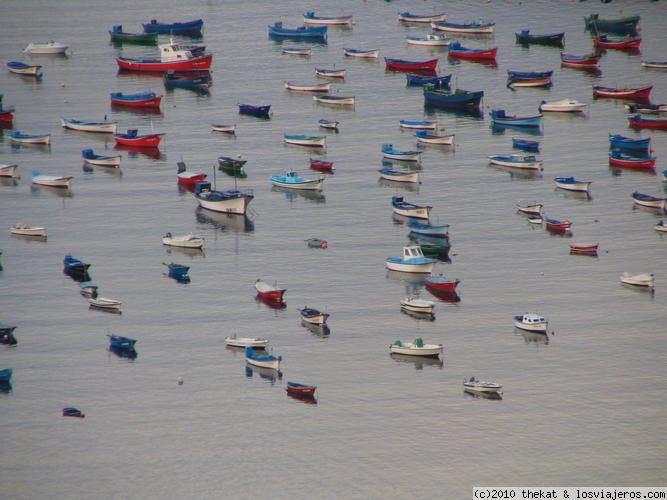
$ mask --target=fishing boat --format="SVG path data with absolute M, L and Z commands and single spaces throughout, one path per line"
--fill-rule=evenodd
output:
M 11 178 L 18 178 L 17 173 L 16 175 L 16 170 L 19 166 L 16 164 L 0 164 L 0 177 Z
M 539 141 L 530 140 L 512 137 L 513 148 L 525 151 L 535 152 L 539 152 L 539 148 L 540 144 Z
M 658 223 L 653 226 L 656 231 L 663 233 L 667 233 L 667 224 L 665 224 L 663 220 L 660 220 Z
M 313 398 L 317 387 L 313 385 L 309 385 L 288 381 L 286 388 L 287 393 L 300 397 L 308 397 Z
M 144 33 L 153 33 L 173 35 L 197 36 L 201 36 L 203 25 L 203 19 L 197 19 L 188 21 L 169 23 L 158 22 L 157 20 L 151 19 L 149 23 L 142 23 Z
M 202 46 L 185 46 L 175 43 L 172 39 L 169 43 L 158 45 L 160 58 L 151 58 L 135 59 L 123 57 L 116 58 L 117 64 L 120 70 L 139 72 L 157 72 L 180 71 L 197 71 L 210 70 L 212 62 L 212 54 L 205 53 Z
M 581 55 L 569 53 L 561 53 L 561 65 L 569 67 L 585 69 L 592 69 L 597 68 L 600 58 L 599 54 L 589 53 Z
M 398 21 L 402 22 L 413 23 L 427 23 L 429 24 L 436 21 L 445 21 L 446 17 L 445 13 L 433 14 L 414 14 L 407 11 L 398 13 Z
M 92 298 L 97 297 L 99 287 L 91 282 L 89 281 L 85 281 L 80 284 L 80 294 L 85 297 Z
M 92 149 L 82 149 L 82 156 L 85 164 L 107 167 L 115 168 L 119 168 L 121 161 L 123 155 L 107 156 L 99 155 L 95 154 Z
M 593 13 L 584 18 L 586 29 L 594 30 L 596 32 L 632 33 L 637 31 L 637 27 L 640 20 L 640 16 L 630 16 L 614 19 L 601 19 L 597 13 Z
M 450 43 L 449 47 L 448 56 L 452 58 L 474 60 L 495 60 L 496 58 L 498 47 L 486 48 L 478 48 L 476 49 L 463 47 L 458 40 L 454 42 Z
M 322 148 L 326 148 L 326 137 L 322 136 L 310 136 L 304 135 L 284 134 L 283 140 L 285 144 L 289 144 L 308 147 Z
M 223 191 L 213 190 L 210 182 L 199 182 L 195 184 L 194 195 L 198 202 L 199 206 L 205 209 L 217 212 L 240 215 L 244 215 L 250 202 L 254 199 L 254 194 L 252 190 L 240 190 L 236 189 Z
M 303 47 L 305 48 L 297 47 L 283 47 L 280 51 L 284 54 L 290 55 L 305 56 L 310 56 L 312 53 L 312 48 Z
M 553 71 L 527 72 L 508 70 L 508 77 L 507 84 L 508 88 L 523 87 L 547 87 L 552 85 L 552 77 Z
M 65 44 L 51 40 L 44 43 L 36 43 L 32 42 L 24 49 L 23 53 L 34 54 L 64 54 L 69 47 L 70 46 Z
M 402 119 L 398 121 L 401 128 L 413 129 L 428 130 L 434 130 L 437 128 L 438 122 L 437 120 L 406 120 Z
M 16 338 L 13 333 L 17 326 L 13 326 L 2 323 L 0 323 L 0 344 L 10 346 L 16 346 L 18 343 Z
M 59 176 L 43 175 L 37 170 L 32 170 L 32 183 L 37 185 L 41 185 L 45 186 L 62 188 L 69 189 L 73 180 L 73 176 Z
M 299 26 L 295 28 L 288 28 L 284 27 L 282 22 L 278 21 L 273 24 L 268 26 L 268 31 L 269 37 L 281 38 L 302 39 L 321 41 L 326 41 L 328 28 L 325 26 Z
M 490 164 L 514 168 L 540 170 L 542 167 L 542 161 L 537 159 L 535 155 L 529 154 L 512 154 L 508 155 L 497 155 L 489 156 Z
M 565 33 L 563 32 L 547 34 L 531 34 L 529 29 L 523 29 L 519 32 L 515 32 L 515 36 L 516 42 L 525 45 L 534 44 L 543 45 L 558 46 L 562 47 Z
M 521 213 L 527 215 L 540 215 L 544 204 L 536 203 L 527 205 L 517 205 L 517 210 Z
M 159 108 L 163 96 L 151 91 L 129 94 L 124 94 L 121 92 L 114 92 L 110 94 L 111 102 L 112 106 L 122 106 L 136 108 Z
M 212 130 L 214 131 L 223 133 L 231 135 L 235 135 L 236 128 L 236 124 L 212 124 Z
M 219 156 L 217 160 L 218 162 L 218 168 L 223 171 L 233 174 L 239 174 L 243 173 L 244 166 L 247 162 L 240 154 L 236 157 Z
M 634 274 L 627 272 L 623 272 L 620 277 L 621 283 L 628 285 L 650 289 L 654 288 L 655 280 L 654 274 L 650 273 L 644 273 Z
M 656 208 L 660 209 L 665 210 L 667 201 L 667 198 L 660 197 L 656 197 L 646 194 L 640 193 L 636 191 L 631 194 L 635 204 L 646 207 L 652 208 Z
M 17 130 L 12 130 L 9 134 L 9 139 L 11 142 L 23 144 L 40 144 L 49 145 L 51 142 L 51 134 L 26 134 L 21 132 Z
M 271 181 L 274 186 L 285 188 L 303 190 L 308 190 L 321 191 L 323 188 L 324 177 L 312 178 L 305 178 L 300 176 L 292 169 L 286 170 L 284 175 L 275 175 L 271 176 Z
M 107 337 L 109 337 L 109 343 L 111 347 L 115 347 L 121 349 L 133 349 L 137 341 L 133 339 L 126 337 L 113 334 L 108 334 Z
M 432 133 L 425 130 L 420 130 L 415 133 L 416 138 L 419 143 L 435 145 L 446 145 L 450 146 L 454 144 L 455 134 L 444 134 Z
M 610 147 L 623 149 L 632 151 L 649 153 L 651 149 L 651 138 L 634 139 L 617 134 L 609 134 Z
M 609 163 L 611 166 L 641 169 L 645 168 L 652 169 L 655 167 L 656 157 L 648 155 L 639 157 L 634 155 L 628 154 L 622 150 L 616 149 L 612 149 L 609 155 Z
M 177 88 L 181 88 L 191 90 L 199 90 L 206 89 L 211 86 L 212 80 L 210 72 L 206 71 L 195 71 L 192 72 L 176 74 L 172 72 L 165 73 L 163 81 L 164 85 L 167 90 L 171 90 Z
M 321 104 L 340 106 L 355 106 L 355 96 L 342 96 L 326 94 L 327 95 L 313 95 L 312 97 L 314 102 Z
M 467 23 L 455 23 L 444 21 L 433 21 L 430 26 L 433 30 L 459 33 L 466 34 L 484 34 L 493 33 L 495 24 L 496 22 L 479 20 Z
M 417 338 L 413 342 L 409 342 L 398 340 L 394 341 L 390 346 L 390 350 L 392 354 L 397 354 L 427 357 L 438 357 L 443 354 L 444 349 L 442 344 L 425 344 L 421 338 Z
M 112 42 L 146 45 L 157 45 L 158 32 L 152 32 L 132 33 L 123 31 L 122 25 L 114 25 L 109 32 L 110 38 Z
M 331 85 L 330 83 L 308 84 L 297 84 L 290 82 L 284 82 L 284 87 L 286 90 L 302 92 L 324 92 L 326 93 L 330 91 Z
M 667 119 L 654 119 L 644 118 L 639 115 L 636 115 L 628 118 L 629 124 L 630 127 L 640 129 L 650 129 L 667 130 Z
M 398 182 L 415 183 L 420 183 L 419 172 L 415 170 L 416 171 L 402 171 L 396 170 L 389 168 L 383 168 L 378 170 L 382 179 Z
M 572 225 L 572 222 L 566 219 L 561 220 L 545 217 L 544 216 L 544 221 L 546 225 L 546 229 L 553 232 L 559 233 L 568 232 Z
M 85 121 L 73 119 L 61 118 L 61 124 L 63 128 L 80 131 L 98 133 L 116 133 L 117 127 L 117 121 L 110 122 L 108 121 L 99 122 Z
M 320 119 L 318 122 L 319 127 L 322 128 L 336 131 L 338 130 L 339 122 L 335 120 L 324 119 Z
M 334 169 L 335 170 L 333 162 L 321 160 L 314 159 L 310 158 L 310 168 L 317 171 L 333 174 Z
M 573 177 L 555 177 L 554 180 L 556 187 L 562 189 L 570 191 L 581 192 L 588 192 L 593 181 L 584 181 L 578 180 Z
M 171 262 L 172 263 L 167 263 L 163 262 L 163 265 L 166 265 L 168 269 L 167 275 L 177 281 L 184 283 L 190 283 L 190 277 L 188 274 L 190 267 L 185 265 L 180 264 Z
M 259 105 L 259 106 L 247 104 L 239 104 L 239 114 L 249 115 L 262 118 L 270 118 L 272 114 L 270 110 L 271 105 Z
M 449 46 L 451 39 L 446 35 L 442 34 L 428 33 L 424 34 L 426 35 L 416 36 L 411 36 L 405 37 L 408 44 L 413 45 L 435 47 Z
M 496 393 L 502 389 L 502 385 L 497 383 L 479 380 L 473 376 L 469 379 L 463 381 L 463 386 L 465 391 L 468 391 L 484 393 Z
M 319 248 L 324 249 L 328 248 L 328 242 L 325 240 L 318 238 L 310 238 L 306 240 L 303 240 L 307 242 L 307 246 L 311 248 Z
M 599 49 L 635 49 L 640 47 L 641 41 L 641 37 L 637 36 L 633 37 L 629 35 L 626 39 L 611 39 L 605 35 L 598 35 L 593 38 L 593 46 Z
M 648 99 L 652 89 L 652 85 L 634 88 L 615 88 L 600 86 L 593 86 L 593 96 L 596 98 L 600 97 L 626 99 Z
M 423 314 L 428 314 L 432 315 L 435 305 L 433 301 L 423 299 L 416 297 L 407 297 L 400 300 L 400 305 L 402 310 Z
M 156 148 L 160 145 L 161 140 L 165 133 L 157 133 L 138 135 L 138 129 L 128 129 L 126 133 L 115 133 L 113 137 L 117 145 L 120 145 L 145 148 Z
M 578 255 L 582 255 L 597 256 L 598 249 L 599 245 L 598 243 L 579 243 L 575 244 L 569 244 L 570 254 Z
M 393 212 L 399 215 L 411 218 L 428 220 L 431 208 L 431 206 L 422 206 L 404 201 L 403 196 L 393 195 L 391 201 Z
M 394 148 L 392 144 L 386 143 L 381 146 L 381 150 L 384 158 L 396 160 L 408 161 L 413 162 L 419 162 L 422 153 L 421 151 L 405 150 L 399 150 Z
M 31 226 L 22 222 L 21 224 L 17 224 L 10 228 L 10 233 L 15 235 L 42 238 L 47 238 L 47 231 L 45 227 Z
M 481 100 L 484 95 L 484 91 L 470 91 L 462 89 L 458 89 L 454 91 L 446 89 L 439 89 L 430 85 L 423 86 L 423 93 L 426 104 L 445 109 L 467 109 L 475 111 L 479 110 Z
M 302 321 L 312 324 L 321 325 L 325 324 L 330 314 L 322 312 L 316 309 L 307 307 L 307 306 L 299 310 Z
M 0 94 L 0 122 L 3 128 L 11 128 L 10 124 L 13 122 L 15 108 L 12 106 L 5 108 L 3 106 L 3 94 Z
M 430 274 L 432 270 L 435 261 L 432 259 L 424 257 L 422 250 L 418 245 L 411 245 L 403 247 L 403 255 L 400 257 L 387 257 L 385 260 L 385 264 L 386 268 L 392 271 L 396 271 L 408 273 Z
M 542 115 L 525 116 L 507 115 L 504 109 L 497 110 L 493 109 L 489 114 L 493 124 L 502 125 L 506 125 L 522 127 L 538 127 L 541 125 Z
M 271 285 L 259 279 L 257 279 L 254 285 L 258 295 L 261 299 L 277 302 L 283 302 L 286 289 L 278 287 L 277 284 Z
M 541 112 L 583 112 L 587 106 L 587 104 L 578 101 L 574 99 L 570 99 L 566 98 L 561 100 L 546 102 L 548 101 L 542 101 L 538 109 Z
M 348 57 L 367 58 L 375 59 L 379 57 L 379 49 L 363 49 L 343 48 L 343 54 Z
M 200 173 L 192 172 L 188 171 L 186 166 L 184 162 L 180 161 L 181 162 L 177 162 L 177 178 L 178 184 L 185 186 L 193 190 L 196 183 L 201 182 L 205 180 L 208 175 L 204 173 Z
M 667 113 L 667 104 L 636 103 L 626 103 L 625 107 L 630 113 L 653 114 Z
M 64 272 L 69 275 L 84 275 L 88 273 L 88 270 L 91 264 L 85 263 L 79 259 L 75 258 L 69 254 L 65 256 L 63 261 L 64 267 Z
M 457 287 L 461 281 L 457 279 L 452 280 L 445 277 L 441 275 L 437 276 L 432 275 L 425 278 L 424 282 L 426 287 L 429 291 L 436 292 L 456 292 Z
M 537 333 L 547 333 L 548 325 L 548 321 L 540 315 L 533 313 L 525 313 L 523 314 L 514 316 L 514 324 L 516 328 L 527 331 Z
M 7 369 L 0 369 L 0 382 L 10 382 L 12 377 L 13 371 L 13 369 L 9 368 L 5 368 Z
M 303 20 L 304 24 L 313 25 L 349 25 L 354 24 L 353 17 L 352 15 L 333 16 L 316 16 L 313 11 L 308 11 L 303 14 Z
M 427 76 L 416 74 L 407 73 L 406 76 L 406 81 L 408 86 L 422 86 L 430 84 L 437 88 L 448 88 L 453 74 L 438 76 Z
M 408 222 L 408 226 L 410 229 L 411 235 L 410 233 L 411 238 L 415 237 L 424 237 L 442 239 L 449 239 L 449 224 L 432 224 L 427 222 L 425 223 L 411 218 Z
M 205 241 L 204 237 L 190 233 L 183 235 L 174 235 L 170 232 L 167 232 L 162 239 L 162 244 L 166 246 L 171 246 L 175 247 L 200 249 L 203 248 Z
M 315 72 L 317 76 L 325 77 L 330 78 L 344 79 L 346 74 L 346 69 L 342 68 L 343 69 L 329 68 L 315 68 Z
M 438 63 L 438 59 L 433 59 L 422 61 L 414 61 L 384 57 L 386 70 L 397 71 L 435 72 Z
M 659 69 L 667 69 L 667 61 L 641 61 L 641 65 L 646 68 Z
M 29 76 L 39 78 L 42 76 L 41 70 L 42 66 L 40 65 L 33 65 L 29 64 L 19 61 L 11 61 L 7 63 L 7 67 L 10 72 L 24 76 Z
M 280 366 L 280 362 L 282 361 L 282 356 L 276 356 L 269 354 L 261 354 L 254 351 L 252 346 L 245 346 L 245 352 L 246 362 L 251 365 L 263 368 L 267 368 L 275 370 L 279 370 Z
M 269 343 L 268 339 L 263 338 L 249 337 L 239 337 L 235 334 L 234 334 L 225 338 L 225 342 L 226 346 L 233 347 L 240 347 L 244 348 L 249 346 L 255 349 L 266 349 Z

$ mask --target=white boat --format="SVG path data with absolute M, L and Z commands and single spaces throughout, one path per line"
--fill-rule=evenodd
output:
M 89 298 L 88 303 L 89 301 L 90 307 L 94 308 L 115 311 L 120 311 L 123 303 L 119 300 L 109 298 L 99 297 L 95 298 Z
M 423 23 L 429 23 L 436 21 L 445 21 L 447 16 L 443 13 L 439 14 L 424 15 L 412 14 L 409 12 L 398 12 L 398 21 L 402 22 Z
M 362 50 L 356 49 L 344 48 L 344 55 L 349 57 L 368 58 L 378 58 L 380 49 L 376 49 Z
M 330 314 L 322 312 L 313 308 L 305 307 L 299 310 L 302 320 L 307 323 L 315 325 L 325 325 Z
M 648 68 L 667 69 L 667 61 L 641 61 L 641 65 L 644 67 Z
M 409 246 L 403 247 L 403 257 L 389 257 L 385 259 L 386 268 L 390 270 L 409 273 L 414 273 L 431 274 L 435 260 L 425 257 L 419 245 L 411 245 Z
M 73 178 L 72 176 L 59 176 L 41 175 L 39 171 L 35 170 L 32 173 L 32 183 L 34 184 L 55 187 L 68 188 L 66 189 L 70 189 Z
M 268 339 L 261 338 L 247 337 L 239 337 L 235 334 L 232 335 L 227 337 L 226 336 L 225 341 L 226 345 L 232 347 L 240 347 L 244 348 L 248 346 L 258 349 L 263 349 L 267 348 L 269 343 Z
M 61 118 L 61 124 L 63 128 L 80 131 L 99 133 L 110 133 L 115 134 L 117 131 L 117 122 L 109 122 L 105 121 L 101 122 L 94 122 L 77 120 L 73 119 Z
M 406 37 L 407 43 L 412 45 L 429 46 L 448 46 L 451 40 L 447 35 L 441 34 L 428 33 L 422 36 L 410 36 Z
M 633 192 L 632 196 L 635 204 L 646 207 L 651 208 L 655 208 L 665 210 L 667 207 L 667 198 L 657 197 L 637 192 Z
M 25 53 L 34 54 L 63 54 L 69 47 L 68 45 L 58 42 L 51 40 L 45 43 L 37 43 L 31 42 L 24 50 Z
M 632 274 L 627 272 L 623 272 L 620 277 L 620 281 L 625 284 L 640 287 L 653 288 L 655 280 L 654 274 L 650 273 L 646 273 Z
M 330 92 L 331 83 L 309 84 L 293 84 L 295 83 L 285 81 L 284 86 L 286 90 L 301 92 Z
M 0 164 L 0 177 L 6 177 L 15 178 L 17 177 L 16 172 L 17 167 L 18 169 L 18 164 Z
M 425 144 L 438 145 L 445 145 L 452 146 L 454 143 L 455 134 L 446 134 L 430 133 L 426 131 L 422 130 L 416 132 L 415 135 L 417 142 Z
M 409 311 L 426 314 L 433 314 L 435 303 L 431 301 L 414 297 L 407 297 L 400 301 L 401 308 Z
M 350 25 L 354 24 L 353 17 L 352 15 L 333 16 L 316 16 L 313 11 L 307 11 L 303 16 L 303 20 L 304 24 L 309 25 L 321 26 L 324 25 Z
M 417 338 L 412 342 L 408 342 L 397 340 L 389 346 L 392 354 L 399 354 L 415 356 L 430 357 L 438 357 L 443 354 L 444 349 L 442 344 L 424 344 L 422 338 Z
M 284 134 L 284 143 L 289 144 L 301 146 L 322 148 L 326 147 L 326 137 L 322 136 L 316 136 L 296 135 Z
M 463 381 L 464 390 L 476 392 L 488 393 L 489 392 L 497 392 L 502 389 L 502 385 L 492 382 L 483 381 L 476 379 L 474 376 L 469 379 Z
M 119 168 L 122 159 L 122 155 L 107 156 L 99 155 L 95 154 L 92 149 L 82 149 L 82 155 L 83 159 L 86 164 L 106 167 Z
M 382 179 L 398 182 L 420 183 L 419 171 L 415 170 L 405 171 L 400 171 L 394 170 L 390 168 L 383 168 L 378 171 Z
M 408 202 L 406 202 L 402 196 L 394 195 L 391 200 L 393 212 L 397 215 L 412 218 L 420 219 L 428 221 L 431 208 L 431 206 L 423 206 Z
M 319 127 L 322 128 L 333 130 L 337 130 L 339 125 L 339 122 L 335 120 L 324 119 L 320 119 L 318 122 Z
M 336 69 L 335 67 L 331 69 L 323 68 L 315 68 L 315 72 L 317 76 L 330 78 L 334 78 L 345 79 L 346 69 Z
M 26 134 L 21 132 L 17 130 L 12 130 L 9 135 L 9 140 L 16 143 L 27 144 L 41 144 L 50 145 L 51 141 L 51 134 Z
M 212 124 L 212 130 L 215 131 L 224 133 L 229 134 L 235 134 L 236 126 L 235 124 L 226 125 L 224 124 Z
M 300 190 L 308 190 L 321 191 L 323 188 L 324 177 L 310 178 L 306 178 L 299 176 L 292 168 L 285 171 L 284 175 L 275 175 L 271 176 L 272 185 L 282 188 L 286 188 Z
M 539 107 L 539 112 L 583 112 L 587 106 L 587 104 L 578 101 L 574 99 L 566 99 L 561 100 L 548 102 L 546 101 L 542 101 Z
M 251 190 L 243 190 L 233 189 L 222 191 L 211 189 L 211 182 L 196 182 L 194 194 L 199 204 L 202 208 L 216 212 L 231 214 L 244 215 L 250 202 L 254 199 L 254 192 Z
M 581 181 L 577 180 L 572 177 L 555 177 L 554 180 L 556 187 L 565 190 L 579 192 L 588 192 L 593 181 Z
M 263 368 L 268 368 L 276 370 L 279 370 L 281 361 L 282 361 L 282 356 L 278 356 L 261 354 L 254 352 L 252 346 L 246 346 L 245 348 L 246 362 L 251 365 Z
M 517 328 L 527 331 L 546 334 L 548 326 L 548 321 L 543 317 L 534 313 L 524 313 L 526 314 L 514 316 L 514 323 Z
M 489 159 L 491 164 L 496 165 L 515 168 L 519 169 L 540 170 L 542 167 L 543 162 L 535 157 L 535 155 L 525 154 L 511 154 L 506 156 L 498 155 L 490 156 Z
M 202 236 L 194 235 L 192 232 L 186 235 L 174 236 L 171 232 L 167 232 L 162 239 L 162 245 L 186 248 L 196 248 L 201 249 L 204 245 L 205 240 Z
M 80 284 L 80 294 L 85 297 L 90 298 L 96 298 L 98 293 L 98 286 L 89 281 L 85 281 Z
M 340 106 L 355 106 L 355 96 L 342 96 L 332 95 L 326 94 L 328 95 L 314 95 L 313 98 L 314 101 L 320 104 L 324 104 Z
M 399 127 L 408 129 L 429 130 L 434 130 L 437 128 L 438 122 L 437 120 L 408 120 L 400 119 L 399 122 Z
M 520 206 L 522 205 L 517 205 L 518 212 L 528 215 L 540 215 L 544 204 L 534 203 L 535 204 Z
M 655 226 L 654 224 L 654 229 L 659 232 L 667 232 L 667 226 L 661 219 Z
M 421 157 L 422 151 L 403 150 L 399 150 L 394 148 L 392 144 L 387 143 L 381 146 L 381 150 L 384 158 L 398 160 L 414 162 L 419 162 Z
M 37 237 L 46 238 L 47 234 L 47 231 L 45 227 L 34 227 L 27 224 L 17 224 L 10 229 L 10 233 L 16 235 Z
M 285 54 L 291 55 L 306 56 L 310 56 L 312 52 L 311 48 L 288 47 L 283 47 L 282 49 L 282 53 Z

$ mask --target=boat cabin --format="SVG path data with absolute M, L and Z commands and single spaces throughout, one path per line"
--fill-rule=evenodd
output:
M 523 317 L 522 322 L 526 324 L 537 324 L 546 322 L 545 318 L 533 313 L 528 313 L 523 315 Z
M 173 42 L 173 39 L 170 43 L 159 45 L 161 62 L 168 62 L 184 60 L 189 60 L 202 55 L 204 47 L 202 46 L 182 46 Z
M 420 247 L 421 246 L 414 245 L 410 246 L 403 247 L 403 259 L 407 259 L 424 258 L 422 250 Z

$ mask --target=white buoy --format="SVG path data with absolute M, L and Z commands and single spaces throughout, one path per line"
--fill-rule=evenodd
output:
M 178 385 L 183 385 L 183 378 L 184 377 L 180 376 L 178 378 Z

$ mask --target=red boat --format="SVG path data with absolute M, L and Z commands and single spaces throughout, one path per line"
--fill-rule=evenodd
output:
M 569 220 L 565 219 L 564 220 L 560 220 L 545 218 L 547 230 L 558 232 L 563 232 L 569 230 L 573 224 Z
M 334 163 L 320 160 L 310 159 L 310 168 L 321 172 L 333 174 L 335 168 L 333 167 Z
M 612 88 L 600 86 L 593 86 L 593 96 L 596 97 L 619 98 L 624 99 L 645 99 L 649 98 L 652 89 L 652 85 L 638 88 Z
M 589 244 L 569 244 L 570 250 L 570 254 L 584 255 L 597 256 L 597 254 L 599 243 L 593 243 Z
M 652 119 L 642 118 L 639 114 L 628 118 L 629 122 L 629 126 L 633 128 L 644 129 L 642 128 L 649 129 L 667 130 L 667 119 Z
M 133 108 L 159 108 L 161 103 L 162 95 L 159 95 L 154 92 L 148 91 L 134 94 L 124 94 L 121 92 L 115 92 L 110 94 L 112 106 L 121 106 Z
M 118 65 L 120 70 L 140 72 L 157 72 L 162 73 L 170 71 L 195 71 L 210 70 L 212 62 L 212 54 L 205 54 L 203 46 L 183 46 L 172 42 L 166 44 L 160 45 L 160 58 L 135 59 L 120 57 L 116 59 Z
M 279 288 L 275 285 L 271 285 L 259 279 L 257 279 L 255 283 L 255 287 L 257 292 L 258 297 L 264 301 L 268 301 L 276 303 L 282 303 L 284 294 L 287 290 L 283 288 Z
M 656 161 L 656 157 L 640 158 L 635 157 L 621 152 L 615 151 L 609 154 L 609 164 L 613 166 L 629 168 L 654 168 Z
M 114 139 L 118 145 L 129 146 L 143 148 L 157 148 L 159 145 L 162 137 L 166 133 L 161 133 L 141 135 L 137 134 L 138 129 L 128 129 L 127 134 L 113 134 Z
M 303 397 L 314 397 L 316 386 L 300 384 L 295 382 L 287 382 L 286 392 Z
M 628 35 L 627 39 L 615 40 L 610 39 L 605 35 L 599 35 L 594 37 L 593 42 L 594 46 L 598 48 L 607 49 L 624 49 L 639 48 L 641 43 L 641 37 L 632 37 Z
M 434 276 L 432 275 L 425 278 L 425 284 L 426 288 L 430 291 L 445 292 L 455 292 L 457 287 L 460 282 L 458 279 L 454 280 L 447 279 L 446 277 L 440 276 Z
M 16 110 L 13 107 L 3 108 L 2 101 L 3 96 L 4 95 L 0 94 L 0 123 L 5 124 L 10 124 L 13 122 L 14 116 L 13 112 Z
M 498 47 L 488 48 L 472 49 L 463 47 L 459 42 L 454 42 L 449 45 L 448 51 L 448 55 L 454 58 L 476 60 L 487 60 L 491 59 L 495 60 L 496 58 Z
M 435 72 L 438 63 L 438 59 L 434 59 L 425 61 L 411 61 L 399 59 L 385 58 L 386 70 L 403 71 L 432 72 Z
M 594 53 L 579 55 L 569 53 L 565 53 L 561 52 L 561 64 L 565 66 L 577 68 L 584 68 L 586 69 L 597 68 L 599 62 L 600 56 Z
M 185 163 L 181 161 L 182 162 L 177 162 L 177 176 L 178 184 L 182 185 L 188 189 L 193 190 L 196 183 L 201 182 L 205 180 L 208 174 L 200 173 L 195 173 L 187 171 Z

